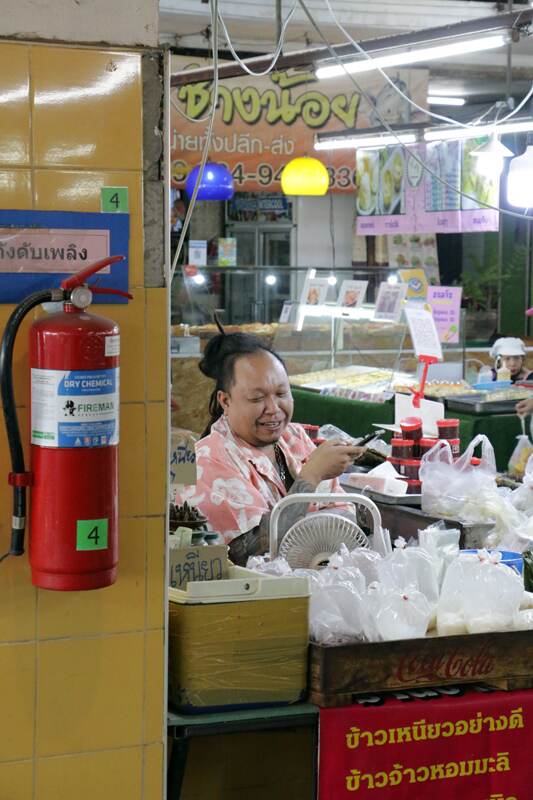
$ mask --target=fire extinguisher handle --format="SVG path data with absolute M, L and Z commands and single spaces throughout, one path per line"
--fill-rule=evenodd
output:
M 100 287 L 92 285 L 88 285 L 90 290 L 94 294 L 105 294 L 118 295 L 130 299 L 134 299 L 131 293 L 116 289 L 110 288 Z
M 94 262 L 81 270 L 75 273 L 61 282 L 61 288 L 65 290 L 71 290 L 76 287 L 85 284 L 88 277 L 109 265 L 125 259 L 125 256 L 119 255 L 115 256 L 110 256 L 101 260 Z

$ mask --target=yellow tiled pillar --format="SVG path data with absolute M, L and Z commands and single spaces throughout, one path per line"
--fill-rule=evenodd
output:
M 167 400 L 167 293 L 165 288 L 146 288 L 144 276 L 143 227 L 142 55 L 136 52 L 4 42 L 0 44 L 0 208 L 99 212 L 102 186 L 127 186 L 130 217 L 129 282 L 134 301 L 122 306 L 95 306 L 95 312 L 113 318 L 121 327 L 120 528 L 119 576 L 115 585 L 102 591 L 65 593 L 33 589 L 26 556 L 0 563 L 0 706 L 3 715 L 0 742 L 0 799 L 11 800 L 157 800 L 163 797 L 164 671 L 164 596 Z M 27 332 L 31 318 L 20 332 L 15 355 L 15 388 L 22 432 L 26 437 L 28 414 Z M 10 495 L 6 480 L 9 464 L 4 430 L 0 432 L 0 552 L 7 550 L 10 531 Z M 13 306 L 0 305 L 0 323 L 2 330 Z

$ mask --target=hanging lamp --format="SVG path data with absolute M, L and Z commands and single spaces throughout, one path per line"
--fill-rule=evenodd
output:
M 521 156 L 515 157 L 510 163 L 507 184 L 507 197 L 509 204 L 516 207 L 527 208 L 533 207 L 533 145 L 529 145 Z
M 490 178 L 496 178 L 502 173 L 504 162 L 504 158 L 513 157 L 513 152 L 499 141 L 498 135 L 494 133 L 490 137 L 488 141 L 472 150 L 469 155 L 476 157 L 477 165 L 477 170 L 480 174 Z
M 225 165 L 208 161 L 205 165 L 197 195 L 197 200 L 218 201 L 228 200 L 234 195 L 233 177 Z M 192 197 L 196 183 L 200 166 L 198 165 L 192 169 L 187 177 L 186 182 L 185 189 L 189 199 Z
M 327 170 L 321 161 L 315 158 L 305 156 L 295 158 L 288 163 L 284 168 L 281 175 L 281 187 L 284 194 L 289 195 L 312 196 L 321 196 L 327 193 L 329 185 L 329 176 Z

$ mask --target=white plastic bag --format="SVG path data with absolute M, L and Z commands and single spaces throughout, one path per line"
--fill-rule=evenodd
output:
M 512 569 L 500 563 L 501 554 L 497 553 L 490 554 L 485 550 L 480 550 L 473 554 L 463 552 L 450 564 L 445 577 L 437 609 L 437 629 L 440 634 L 477 633 L 499 631 L 511 628 L 515 617 L 519 610 L 524 591 L 521 577 Z
M 385 588 L 397 590 L 401 592 L 407 591 L 410 587 L 422 593 L 427 599 L 431 607 L 435 607 L 439 597 L 439 589 L 437 575 L 431 556 L 420 547 L 407 547 L 404 539 L 400 536 L 395 542 L 395 548 L 391 554 L 383 558 L 377 565 L 379 579 Z
M 523 477 L 523 482 L 521 486 L 510 493 L 509 498 L 513 506 L 519 511 L 529 516 L 533 515 L 533 455 L 530 455 L 527 461 Z
M 312 591 L 310 599 L 310 634 L 312 639 L 319 643 L 327 645 L 339 645 L 364 640 L 368 624 L 367 620 L 368 610 L 363 600 L 363 596 L 354 588 L 353 584 L 343 582 L 333 585 L 324 585 L 316 588 Z
M 379 606 L 376 614 L 375 623 L 378 635 L 382 641 L 418 638 L 424 637 L 428 628 L 432 612 L 428 599 L 413 587 L 409 587 L 403 591 L 391 590 L 376 594 L 376 599 Z
M 365 588 L 374 582 L 379 580 L 378 569 L 378 564 L 382 557 L 380 554 L 367 548 L 356 548 L 349 552 L 345 545 L 341 545 L 340 552 L 347 551 L 344 555 L 344 563 L 357 568 L 363 574 L 365 581 Z
M 418 530 L 418 540 L 420 548 L 424 550 L 428 553 L 432 560 L 437 577 L 439 587 L 442 586 L 445 573 L 449 565 L 459 554 L 460 529 L 447 529 L 442 521 L 430 526 L 423 530 Z
M 292 569 L 286 559 L 280 556 L 271 561 L 268 557 L 262 556 L 253 556 L 248 558 L 246 566 L 247 568 L 255 571 L 278 576 L 283 576 L 292 575 Z
M 488 499 L 497 496 L 496 478 L 496 465 L 493 447 L 487 437 L 481 434 L 471 441 L 463 454 L 454 463 L 451 448 L 448 442 L 441 440 L 427 453 L 421 458 L 420 477 L 422 484 L 422 509 L 432 515 L 457 518 L 464 522 L 479 522 L 488 518 L 483 511 Z M 481 462 L 475 466 L 470 464 L 475 448 L 481 444 Z

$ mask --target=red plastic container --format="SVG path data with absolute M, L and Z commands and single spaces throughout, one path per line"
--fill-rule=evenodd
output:
M 421 494 L 422 484 L 421 480 L 408 479 L 407 482 L 407 494 Z
M 412 440 L 416 443 L 422 438 L 422 420 L 417 417 L 409 417 L 400 421 L 400 425 L 404 438 Z
M 405 459 L 402 464 L 404 470 L 401 474 L 405 475 L 408 480 L 419 480 L 420 459 Z
M 457 419 L 444 419 L 436 421 L 440 439 L 446 439 L 450 440 L 459 438 L 459 431 L 460 421 Z
M 420 454 L 421 456 L 428 452 L 439 440 L 434 438 L 423 438 L 419 440 Z
M 449 443 L 454 457 L 458 457 L 460 454 L 460 439 L 456 438 L 458 439 L 447 439 L 448 443 Z
M 395 469 L 400 475 L 404 476 L 404 469 L 403 460 L 398 458 L 392 457 L 388 457 L 387 459 L 392 465 Z
M 481 465 L 481 458 L 476 457 L 472 457 L 470 462 L 472 466 L 478 466 L 480 463 Z
M 391 454 L 393 458 L 406 459 L 413 457 L 413 450 L 414 444 L 413 440 L 394 438 L 391 441 L 392 450 Z

